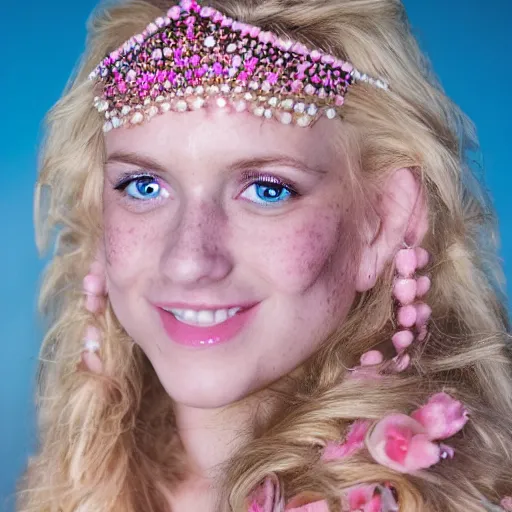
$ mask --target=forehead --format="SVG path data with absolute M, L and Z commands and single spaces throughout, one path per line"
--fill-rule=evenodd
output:
M 306 128 L 290 125 L 284 125 L 276 121 L 259 118 L 249 113 L 235 113 L 213 107 L 184 113 L 170 112 L 159 115 L 142 125 L 134 127 L 124 127 L 113 130 L 105 135 L 107 156 L 117 152 L 138 152 L 150 155 L 155 158 L 190 164 L 194 162 L 228 162 L 240 156 L 263 156 L 267 154 L 280 154 L 286 156 L 300 157 L 306 164 L 328 168 L 340 160 L 339 138 L 340 126 L 340 120 L 320 119 L 314 126 Z

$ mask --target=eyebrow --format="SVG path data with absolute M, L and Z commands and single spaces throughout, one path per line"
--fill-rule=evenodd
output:
M 115 152 L 110 155 L 106 158 L 105 164 L 117 163 L 121 163 L 133 165 L 140 168 L 149 169 L 162 173 L 167 172 L 167 169 L 158 162 L 152 158 L 148 156 L 139 154 L 132 152 Z
M 261 157 L 243 158 L 236 161 L 228 166 L 228 171 L 241 170 L 245 171 L 270 165 L 281 165 L 294 167 L 306 173 L 319 175 L 326 174 L 326 170 L 317 166 L 310 166 L 301 160 L 289 156 L 278 154 Z M 162 173 L 168 172 L 168 169 L 152 158 L 146 155 L 143 155 L 132 152 L 114 152 L 106 159 L 105 164 L 116 163 L 123 163 L 132 165 L 149 170 L 150 169 Z
M 304 172 L 311 174 L 324 174 L 327 172 L 322 168 L 317 166 L 311 167 L 301 160 L 285 155 L 276 154 L 274 155 L 270 155 L 263 157 L 256 157 L 238 160 L 229 166 L 230 170 L 240 169 L 243 170 L 248 170 L 263 167 L 267 165 L 281 165 L 294 167 Z

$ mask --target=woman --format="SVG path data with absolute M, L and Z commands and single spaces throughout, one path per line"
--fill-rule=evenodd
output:
M 409 31 L 398 0 L 276 1 L 223 0 L 207 4 L 130 0 L 102 10 L 92 21 L 86 55 L 71 86 L 51 114 L 38 187 L 39 241 L 43 247 L 56 226 L 61 227 L 56 252 L 43 284 L 42 302 L 50 323 L 41 358 L 40 451 L 30 463 L 20 495 L 19 510 L 58 511 L 384 511 L 459 511 L 510 510 L 512 490 L 512 396 L 510 347 L 505 309 L 496 292 L 495 261 L 489 243 L 493 228 L 491 211 L 465 163 L 465 150 L 476 145 L 470 124 L 440 89 Z

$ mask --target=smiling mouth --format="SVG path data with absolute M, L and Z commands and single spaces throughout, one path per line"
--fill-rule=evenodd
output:
M 237 314 L 243 308 L 239 307 L 235 307 L 227 309 L 205 310 L 180 309 L 178 308 L 164 308 L 163 309 L 172 314 L 178 321 L 191 326 L 204 327 L 214 326 L 223 323 Z
M 197 310 L 164 306 L 158 307 L 163 327 L 170 339 L 178 344 L 198 347 L 216 345 L 231 340 L 245 328 L 254 316 L 257 303 L 250 306 L 215 309 L 201 309 Z

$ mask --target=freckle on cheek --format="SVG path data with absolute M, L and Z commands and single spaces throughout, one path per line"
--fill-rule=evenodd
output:
M 111 227 L 106 229 L 106 251 L 107 261 L 111 264 L 116 261 L 123 259 L 128 255 L 131 248 L 134 244 L 134 228 L 132 227 L 126 230 L 118 227 Z

